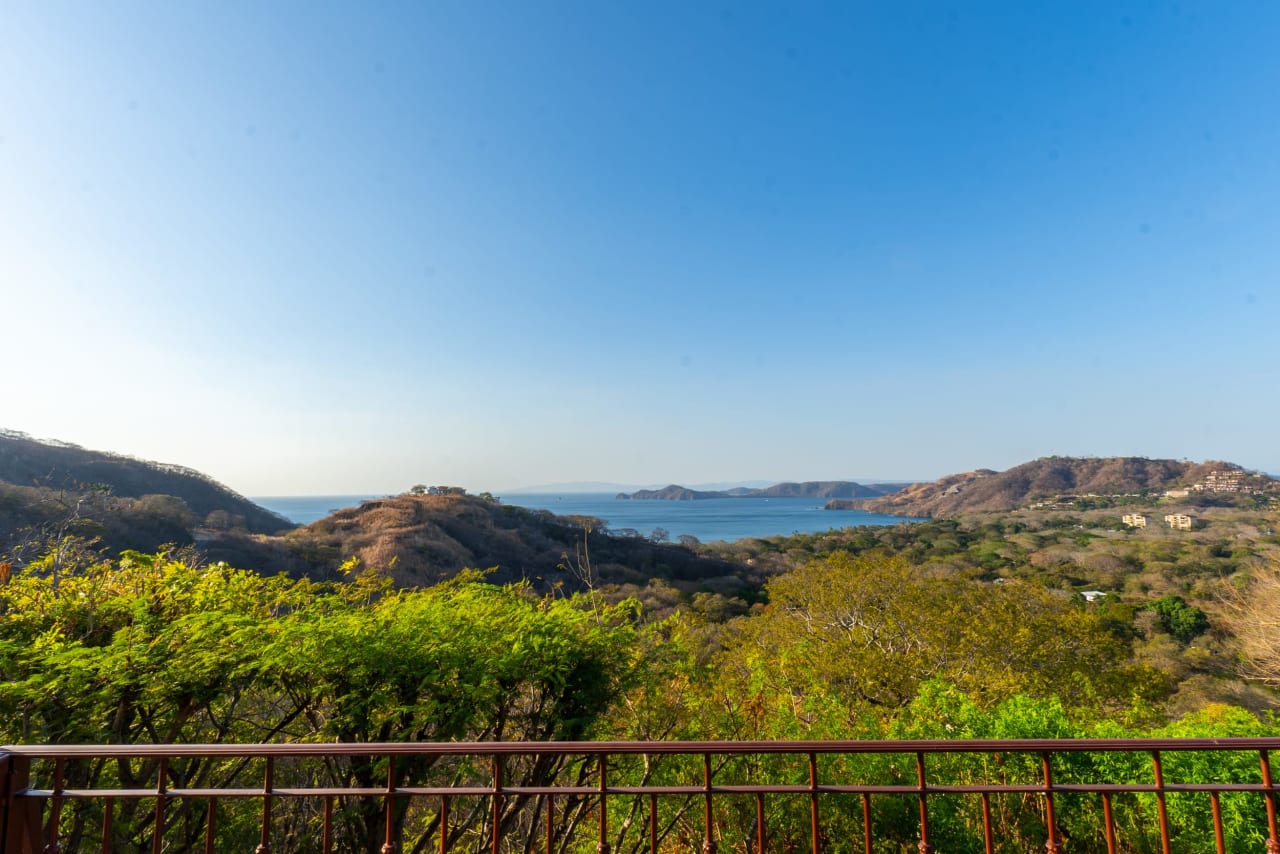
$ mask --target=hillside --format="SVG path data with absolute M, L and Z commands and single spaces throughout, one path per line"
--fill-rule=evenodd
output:
M 494 568 L 490 578 L 497 583 L 527 581 L 543 592 L 561 586 L 570 591 L 600 584 L 646 584 L 650 578 L 662 578 L 676 586 L 691 585 L 700 589 L 744 587 L 744 568 L 732 562 L 699 556 L 685 546 L 657 543 L 642 538 L 605 535 L 601 521 L 584 517 L 565 517 L 465 495 L 405 495 L 366 502 L 262 543 L 276 554 L 257 554 L 256 567 L 265 559 L 273 566 L 295 569 L 300 561 L 315 567 L 318 576 L 334 572 L 347 557 L 357 557 L 363 566 L 388 569 L 400 585 L 431 585 L 450 578 L 463 568 Z
M 1223 462 L 1194 463 L 1174 460 L 1156 460 L 1132 457 L 1087 458 L 1049 457 L 1025 463 L 1003 472 L 982 470 L 950 475 L 932 483 L 916 483 L 885 497 L 847 502 L 830 502 L 830 509 L 858 509 L 905 516 L 947 517 L 963 512 L 984 511 L 1010 511 L 1039 502 L 1053 501 L 1066 496 L 1125 496 L 1135 498 L 1158 496 L 1167 490 L 1192 487 L 1211 478 L 1213 472 L 1229 471 L 1242 472 L 1239 466 Z M 1246 475 L 1259 488 L 1272 488 L 1276 482 L 1263 475 Z M 1222 493 L 1211 493 L 1218 500 L 1227 500 Z
M 577 591 L 600 585 L 642 590 L 654 579 L 686 593 L 709 590 L 731 594 L 760 585 L 748 568 L 719 558 L 701 556 L 685 546 L 605 534 L 601 520 L 557 516 L 463 494 L 401 496 L 365 502 L 301 528 L 256 505 L 196 471 L 55 443 L 37 441 L 19 433 L 0 432 L 0 557 L 23 565 L 71 534 L 93 548 L 116 554 L 126 549 L 151 552 L 166 546 L 196 546 L 204 561 L 321 579 L 337 577 L 343 563 L 354 556 L 361 566 L 388 571 L 400 586 L 426 586 L 450 579 L 465 568 L 489 570 L 492 582 L 527 582 L 540 592 Z
M 631 494 L 619 493 L 616 498 L 623 500 L 697 500 L 727 498 L 759 498 L 782 497 L 823 498 L 867 498 L 887 495 L 901 488 L 905 484 L 885 484 L 865 485 L 850 481 L 812 481 L 808 482 L 783 482 L 768 487 L 752 489 L 740 487 L 725 491 L 700 491 L 674 484 L 658 490 L 640 490 Z
M 18 548 L 39 547 L 38 543 L 70 534 L 97 540 L 109 550 L 153 550 L 165 544 L 188 545 L 195 540 L 194 530 L 199 526 L 259 534 L 275 534 L 293 527 L 291 522 L 259 506 L 199 472 L 190 469 L 89 450 L 73 445 L 38 441 L 18 432 L 0 430 L 0 555 Z

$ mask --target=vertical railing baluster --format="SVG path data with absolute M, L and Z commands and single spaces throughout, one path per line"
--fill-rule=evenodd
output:
M 920 854 L 930 854 L 933 850 L 930 839 L 928 816 L 927 791 L 924 752 L 916 752 L 916 761 L 918 788 L 918 801 L 920 820 L 920 837 L 917 848 Z
M 332 826 L 333 796 L 327 795 L 323 799 L 322 814 L 322 854 L 331 854 L 333 845 L 332 830 Z
M 1151 751 L 1153 766 L 1153 770 L 1159 827 L 1161 838 L 1161 846 L 1162 854 L 1171 854 L 1171 841 L 1163 777 L 1162 762 L 1159 750 Z
M 872 821 L 871 798 L 869 793 L 863 792 L 861 795 L 863 819 L 864 854 L 873 854 Z
M 1046 850 L 1047 854 L 1059 854 L 1061 848 L 1057 838 L 1057 832 L 1054 796 L 1052 778 L 1051 755 L 1049 751 L 1041 753 L 1046 811 L 1046 825 L 1047 833 Z
M 492 775 L 493 779 L 492 802 L 492 821 L 491 850 L 492 854 L 500 854 L 500 837 L 502 801 L 503 773 L 502 756 L 495 753 L 492 757 Z
M 715 854 L 716 846 L 714 839 L 714 828 L 712 782 L 712 768 L 711 755 L 703 753 L 704 777 L 704 839 L 702 847 L 703 854 Z
M 994 854 L 994 849 L 993 832 L 991 820 L 990 797 L 990 792 L 983 792 L 981 795 L 981 804 L 983 825 L 984 847 L 984 854 Z
M 113 841 L 114 799 L 107 798 L 104 805 L 103 820 L 101 831 L 100 843 L 100 851 L 104 854 L 109 854 L 113 849 Z
M 439 840 L 439 854 L 447 854 L 448 848 L 448 830 L 450 807 L 450 795 L 441 795 L 441 802 L 439 824 L 440 833 Z
M 1260 754 L 1260 763 L 1263 782 L 1266 790 L 1264 794 L 1268 821 L 1268 839 L 1266 845 L 1268 854 L 1280 854 L 1280 834 L 1277 829 L 1277 821 L 1276 798 L 1273 786 L 1269 754 L 1266 749 L 1261 749 Z
M 546 797 L 545 824 L 545 854 L 553 854 L 554 846 L 554 798 L 549 793 Z
M 599 768 L 599 833 L 597 847 L 598 854 L 609 854 L 610 848 L 608 840 L 607 805 L 607 754 L 600 754 L 598 758 Z
M 756 835 L 757 841 L 756 850 L 757 854 L 765 854 L 765 824 L 764 801 L 763 793 L 757 791 L 756 796 Z
M 210 797 L 208 804 L 206 814 L 205 854 L 216 854 L 215 841 L 216 843 L 216 831 L 217 799 Z
M 164 825 L 164 815 L 166 803 L 168 763 L 168 757 L 162 756 L 158 762 L 156 799 L 152 845 L 152 854 L 161 854 L 163 847 Z
M 1211 808 L 1211 812 L 1214 830 L 1215 840 L 1216 854 L 1225 854 L 1225 841 L 1223 827 L 1219 794 L 1215 791 L 1210 791 Z
M 396 786 L 395 777 L 395 755 L 388 755 L 387 790 L 384 801 L 385 820 L 384 843 L 381 848 L 381 854 L 394 854 L 396 848 L 395 839 L 394 796 Z
M 1108 854 L 1117 854 L 1116 837 L 1111 795 L 1108 791 L 1102 793 L 1104 821 L 1104 830 Z
M 270 829 L 272 813 L 272 801 L 274 785 L 274 758 L 269 754 L 265 759 L 265 763 L 262 814 L 260 833 L 260 842 L 255 850 L 255 854 L 270 854 L 271 849 L 270 840 Z
M 816 754 L 811 751 L 808 756 L 809 781 L 811 846 L 812 854 L 820 854 L 821 850 L 820 825 L 820 818 L 818 800 L 818 778 Z
M 40 851 L 44 844 L 44 830 L 42 824 L 43 804 L 37 800 L 19 797 L 19 793 L 29 788 L 31 780 L 31 757 L 0 751 L 0 768 L 4 769 L 0 784 L 3 788 L 4 808 L 0 826 L 0 851 Z

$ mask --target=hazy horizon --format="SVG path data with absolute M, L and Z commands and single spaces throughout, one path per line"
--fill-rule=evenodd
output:
M 972 469 L 954 469 L 926 476 L 881 478 L 850 476 L 830 476 L 807 478 L 760 478 L 723 481 L 695 482 L 677 479 L 628 483 L 613 481 L 562 481 L 503 488 L 477 487 L 473 484 L 430 481 L 435 485 L 461 486 L 472 494 L 487 492 L 498 496 L 530 494 L 543 495 L 561 492 L 567 494 L 604 494 L 663 488 L 672 484 L 696 490 L 728 490 L 736 487 L 759 488 L 787 482 L 826 481 L 844 481 L 872 485 L 880 483 L 914 483 L 931 482 L 948 476 L 978 469 L 992 469 L 992 466 L 977 466 Z M 389 488 L 342 491 L 333 489 L 310 492 L 247 492 L 230 483 L 220 481 L 225 486 L 253 500 L 276 498 L 371 498 L 406 493 L 414 484 L 424 482 L 418 480 Z M 66 440 L 55 437 L 33 436 L 25 432 L 0 425 L 0 434 L 7 434 L 52 444 L 67 444 Z M 1218 456 L 1191 461 L 1201 463 L 1217 460 L 1243 465 L 1246 470 L 1258 471 L 1273 477 L 1280 476 L 1264 467 L 1254 467 Z M 157 460 L 135 455 L 126 455 L 154 463 L 193 468 L 178 460 Z M 1116 454 L 1085 454 L 1080 456 L 1090 458 L 1125 456 Z M 121 452 L 106 448 L 85 448 L 90 451 L 117 454 Z M 1156 459 L 1150 455 L 1132 455 Z M 1171 459 L 1188 460 L 1185 456 Z M 1032 461 L 1022 460 L 1014 465 Z
M 100 5 L 52 1 L 7 9 L 8 44 L 0 57 L 0 297 L 10 369 L 0 373 L 5 425 L 32 435 L 199 469 L 245 495 L 383 494 L 426 482 L 494 492 L 577 480 L 645 484 L 730 482 L 761 471 L 818 481 L 851 471 L 881 481 L 1010 466 L 1049 455 L 1228 459 L 1255 470 L 1280 471 L 1275 365 L 1280 359 L 1280 115 L 1268 108 L 1280 86 L 1280 6 L 1077 3 L 1041 8 L 1007 0 L 943 11 L 930 4 L 698 6 L 684 3 L 317 6 L 300 2 Z
M 683 483 L 678 481 L 632 484 L 595 481 L 586 481 L 537 484 L 524 487 L 475 490 L 465 484 L 458 484 L 473 494 L 479 491 L 487 491 L 499 496 L 566 494 L 606 494 L 664 488 L 670 485 L 677 485 L 696 490 L 716 491 L 737 488 L 761 488 L 787 482 L 800 482 L 793 479 L 766 480 L 754 479 L 739 481 L 700 483 Z M 252 498 L 331 497 L 349 497 L 393 494 L 372 492 L 338 493 L 327 492 L 321 493 L 286 494 L 269 494 L 246 496 Z M 908 479 L 893 479 L 886 481 L 852 478 L 823 478 L 822 480 L 871 484 L 889 482 L 909 482 Z M 396 492 L 407 492 L 410 486 Z

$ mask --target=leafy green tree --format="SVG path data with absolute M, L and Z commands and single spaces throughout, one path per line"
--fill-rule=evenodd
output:
M 1165 783 L 1195 782 L 1200 783 L 1263 783 L 1257 751 L 1198 753 L 1171 750 L 1163 755 Z M 1178 738 L 1273 737 L 1278 733 L 1275 723 L 1265 724 L 1244 710 L 1219 704 L 1211 704 L 1165 727 L 1154 735 Z M 1266 801 L 1254 793 L 1226 792 L 1219 797 L 1229 854 L 1239 854 L 1266 849 Z M 1185 850 L 1207 851 L 1215 848 L 1208 794 L 1173 793 L 1166 797 L 1166 807 L 1175 832 L 1174 845 Z M 1155 796 L 1147 795 L 1138 799 L 1150 815 L 1156 811 Z
M 1197 636 L 1208 630 L 1210 625 L 1207 615 L 1200 609 L 1190 605 L 1180 596 L 1170 594 L 1162 597 L 1146 606 L 1157 615 L 1158 621 L 1162 629 L 1184 644 L 1188 643 Z
M 538 599 L 522 587 L 494 587 L 474 573 L 433 589 L 393 591 L 385 575 L 352 569 L 350 580 L 332 586 L 194 563 L 178 557 L 130 554 L 120 559 L 62 569 L 57 585 L 47 562 L 37 561 L 10 575 L 0 589 L 0 742 L 87 743 L 462 740 L 570 740 L 587 738 L 634 678 L 634 608 L 579 599 Z M 351 796 L 340 805 L 337 822 L 340 850 L 379 850 L 383 813 L 378 800 Z M 315 766 L 307 783 L 375 787 L 386 784 L 386 765 L 355 758 Z M 170 762 L 171 786 L 245 784 L 246 770 L 215 759 Z M 99 762 L 68 763 L 68 785 L 145 780 L 156 767 Z M 510 762 L 503 775 L 514 784 L 545 785 L 561 773 L 586 774 L 585 763 L 549 758 Z M 115 816 L 116 850 L 141 850 L 147 843 L 148 811 L 139 802 L 121 801 Z M 444 783 L 467 771 L 454 760 L 423 760 L 396 764 L 400 785 Z M 536 797 L 505 798 L 500 821 L 514 839 L 533 832 Z M 231 808 L 219 821 L 219 846 L 225 850 L 251 847 L 253 817 Z M 394 818 L 410 850 L 435 831 L 437 816 L 403 808 Z M 488 810 L 456 814 L 449 837 L 460 848 L 493 818 Z M 76 850 L 98 818 L 86 810 L 67 814 L 67 850 Z M 198 825 L 172 821 L 172 851 L 197 844 Z M 305 838 L 305 813 L 291 818 Z
M 1124 630 L 1103 615 L 1039 587 L 1025 583 L 985 584 L 934 568 L 912 565 L 898 557 L 836 554 L 772 580 L 767 587 L 770 604 L 763 614 L 742 621 L 728 639 L 733 665 L 748 670 L 756 682 L 797 710 L 828 694 L 850 709 L 861 706 L 889 713 L 911 701 L 924 680 L 945 677 L 989 705 L 1019 692 L 1061 696 L 1067 704 L 1084 708 L 1118 708 L 1129 703 L 1135 691 L 1158 699 L 1169 688 L 1155 673 L 1129 664 L 1129 642 Z

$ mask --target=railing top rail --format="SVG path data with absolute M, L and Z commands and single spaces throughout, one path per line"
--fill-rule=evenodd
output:
M 902 753 L 1065 753 L 1118 751 L 1133 752 L 1165 751 L 1280 750 L 1280 738 L 1151 738 L 1143 739 L 1005 739 L 783 741 L 650 741 L 359 743 L 190 744 L 95 744 L 71 745 L 22 744 L 0 746 L 0 752 L 32 758 L 127 757 L 215 757 L 219 756 L 290 757 L 316 756 L 509 755 L 555 754 L 593 755 L 606 754 L 775 754 Z

